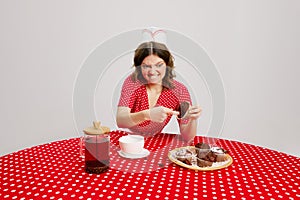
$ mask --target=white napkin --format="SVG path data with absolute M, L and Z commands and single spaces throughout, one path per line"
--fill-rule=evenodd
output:
M 173 115 L 170 120 L 168 124 L 163 128 L 162 133 L 169 133 L 176 134 L 180 134 L 180 130 L 179 126 L 176 116 L 177 115 Z

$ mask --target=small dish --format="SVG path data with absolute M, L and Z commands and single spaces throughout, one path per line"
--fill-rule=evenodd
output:
M 183 167 L 197 171 L 208 171 L 217 170 L 225 168 L 229 166 L 233 163 L 233 161 L 232 157 L 228 154 L 224 153 L 224 155 L 226 158 L 226 160 L 221 162 L 214 162 L 212 166 L 210 167 L 202 167 L 195 165 L 189 165 L 183 162 L 182 162 L 176 158 L 175 154 L 179 151 L 185 149 L 192 149 L 196 147 L 194 146 L 187 146 L 185 147 L 176 148 L 172 150 L 168 153 L 168 155 L 169 159 L 176 164 Z M 220 149 L 222 148 L 216 147 L 216 149 Z
M 118 152 L 120 156 L 126 158 L 135 159 L 147 157 L 150 153 L 149 150 L 145 149 L 143 149 L 142 152 L 141 152 L 137 154 L 126 153 L 121 150 L 119 151 Z

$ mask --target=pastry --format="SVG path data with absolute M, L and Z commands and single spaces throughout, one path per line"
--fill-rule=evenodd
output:
M 227 161 L 228 157 L 225 153 L 229 152 L 219 147 L 210 147 L 210 145 L 206 143 L 197 143 L 194 147 L 180 148 L 175 154 L 176 159 L 188 165 L 203 167 L 209 167 L 213 166 L 213 163 L 218 162 L 222 162 Z
M 180 112 L 179 113 L 178 118 L 184 118 L 188 110 L 190 105 L 189 102 L 181 102 L 176 110 Z
M 205 160 L 198 158 L 197 159 L 197 165 L 200 167 L 208 167 L 212 166 L 213 162 Z

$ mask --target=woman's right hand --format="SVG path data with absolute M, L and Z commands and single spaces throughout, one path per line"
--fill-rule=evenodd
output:
M 175 111 L 169 108 L 161 106 L 157 107 L 156 107 L 149 109 L 149 116 L 151 121 L 156 122 L 162 123 L 168 116 L 169 115 L 179 115 L 179 112 L 177 111 Z

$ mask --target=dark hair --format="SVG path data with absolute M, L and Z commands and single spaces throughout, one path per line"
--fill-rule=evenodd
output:
M 132 73 L 132 78 L 134 81 L 139 80 L 143 83 L 147 84 L 147 82 L 144 78 L 141 71 L 141 65 L 143 61 L 147 56 L 151 55 L 155 55 L 163 59 L 167 66 L 166 69 L 166 73 L 162 81 L 163 88 L 174 88 L 172 81 L 175 76 L 174 71 L 173 72 L 174 66 L 173 57 L 167 48 L 164 44 L 152 41 L 150 42 L 141 43 L 135 51 L 134 60 L 134 64 L 135 70 L 133 74 Z

